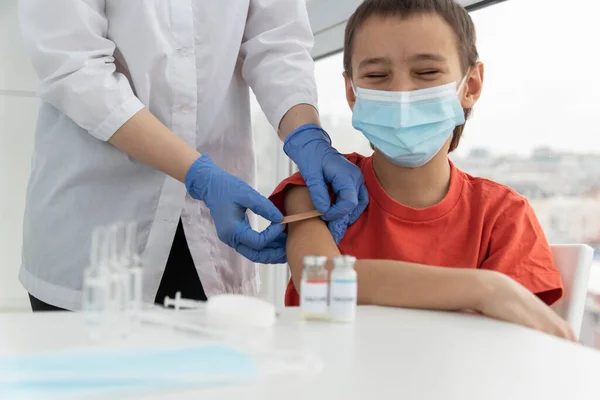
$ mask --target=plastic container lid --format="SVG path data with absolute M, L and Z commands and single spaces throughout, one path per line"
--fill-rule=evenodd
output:
M 206 306 L 206 316 L 209 322 L 222 326 L 227 326 L 268 327 L 274 325 L 276 318 L 276 310 L 274 305 L 261 299 L 255 297 L 233 294 L 223 294 L 209 297 Z

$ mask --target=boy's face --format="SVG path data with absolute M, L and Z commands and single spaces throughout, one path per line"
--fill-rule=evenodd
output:
M 357 30 L 354 36 L 351 68 L 353 81 L 356 86 L 361 88 L 390 91 L 410 91 L 438 86 L 453 82 L 460 83 L 464 76 L 461 70 L 459 50 L 456 36 L 451 26 L 436 14 L 419 14 L 404 19 L 396 16 L 386 17 L 371 17 Z M 471 68 L 459 96 L 463 108 L 472 108 L 481 93 L 483 74 L 483 65 L 479 62 L 475 67 Z M 346 84 L 346 96 L 349 104 L 352 109 L 356 99 L 352 89 L 350 76 L 344 72 Z M 438 155 L 447 153 L 451 137 Z

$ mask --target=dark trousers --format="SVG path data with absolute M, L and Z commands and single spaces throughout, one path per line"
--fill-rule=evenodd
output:
M 155 299 L 155 303 L 162 304 L 166 296 L 173 298 L 176 292 L 181 292 L 181 298 L 205 301 L 207 298 L 193 262 L 187 243 L 181 221 L 179 221 L 175 236 L 168 259 Z M 33 311 L 67 311 L 63 309 L 46 303 L 30 295 L 29 294 L 30 303 Z

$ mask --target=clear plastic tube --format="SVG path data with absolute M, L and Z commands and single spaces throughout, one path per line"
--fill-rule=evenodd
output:
M 107 232 L 103 229 L 97 229 L 92 232 L 90 259 L 90 266 L 84 270 L 83 289 L 83 301 L 82 308 L 85 315 L 85 319 L 89 334 L 92 340 L 98 340 L 105 335 L 108 315 L 107 307 L 109 303 L 109 285 L 106 266 L 102 257 L 108 239 Z
M 129 287 L 128 294 L 128 305 L 127 309 L 132 326 L 135 330 L 139 325 L 139 315 L 142 309 L 142 268 L 140 259 L 137 248 L 137 223 L 134 221 L 128 224 L 126 228 L 125 246 L 129 263 L 128 274 L 128 283 Z

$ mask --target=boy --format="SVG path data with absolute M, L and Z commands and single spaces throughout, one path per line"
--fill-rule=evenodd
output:
M 450 310 L 474 310 L 490 317 L 509 321 L 571 340 L 575 339 L 571 327 L 548 307 L 562 297 L 562 283 L 545 236 L 527 200 L 509 188 L 485 179 L 473 177 L 457 169 L 447 157 L 458 145 L 465 121 L 481 93 L 484 68 L 478 60 L 473 22 L 466 10 L 452 0 L 366 0 L 347 22 L 344 48 L 344 75 L 347 101 L 353 112 L 353 126 L 368 138 L 375 150 L 373 157 L 350 154 L 347 159 L 362 169 L 370 200 L 368 207 L 340 240 L 331 235 L 324 221 L 315 219 L 291 223 L 288 230 L 287 252 L 292 278 L 286 294 L 286 306 L 298 305 L 303 255 L 314 254 L 329 256 L 349 254 L 357 258 L 359 304 Z M 301 175 L 296 174 L 280 184 L 270 198 L 287 215 L 315 209 Z

